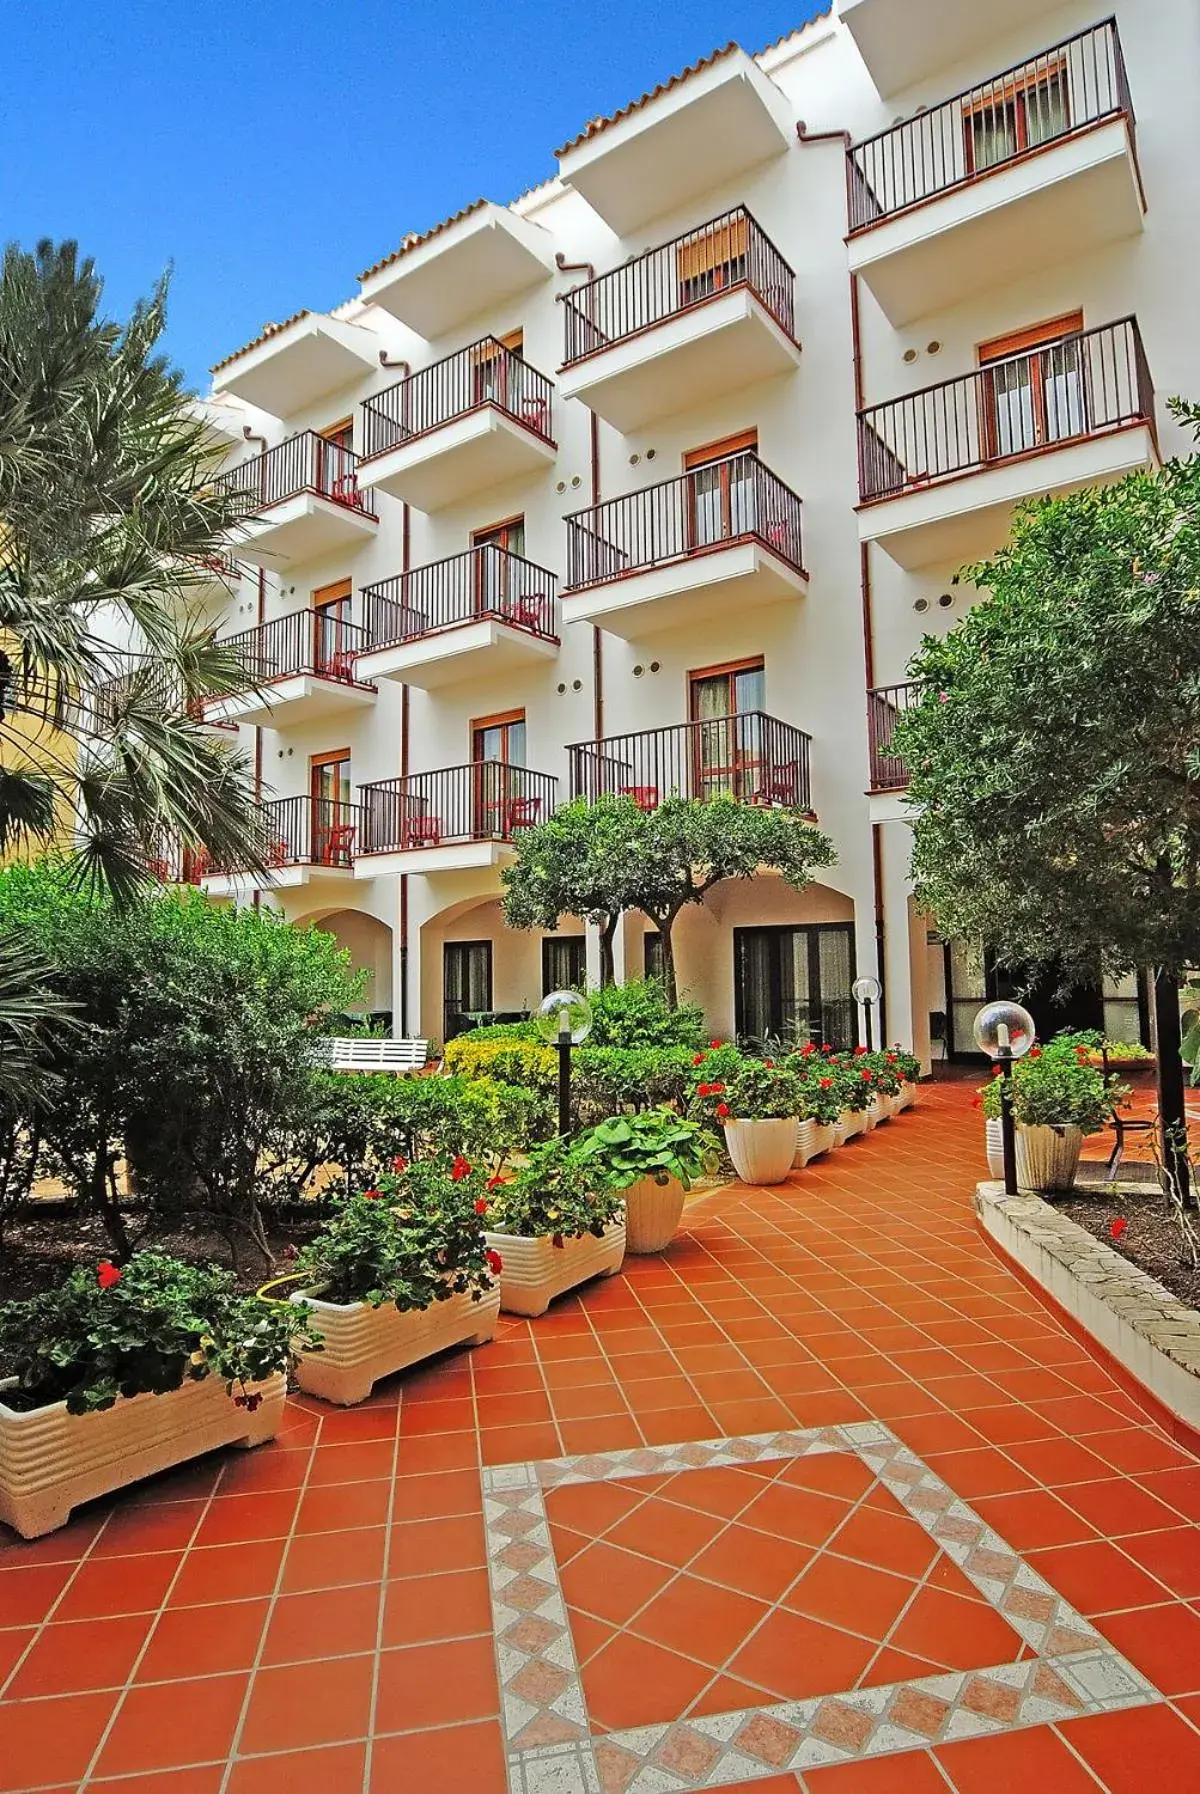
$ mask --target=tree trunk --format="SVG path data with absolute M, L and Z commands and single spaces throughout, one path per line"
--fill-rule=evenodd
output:
M 602 989 L 610 988 L 615 982 L 614 937 L 620 918 L 620 911 L 606 919 L 600 934 L 600 985 Z
M 88 1191 L 89 1205 L 101 1220 L 115 1256 L 123 1263 L 131 1255 L 131 1245 L 118 1202 L 109 1201 L 108 1191 L 111 1162 L 107 1133 L 93 1155 Z
M 1154 976 L 1153 990 L 1161 1151 L 1165 1171 L 1180 1201 L 1187 1207 L 1191 1199 L 1191 1184 L 1187 1143 L 1184 1072 L 1182 1060 L 1178 976 L 1158 969 Z
M 673 946 L 673 928 L 676 917 L 672 916 L 661 920 L 658 925 L 662 947 L 662 967 L 664 992 L 668 1008 L 674 1011 L 678 1006 L 676 974 Z

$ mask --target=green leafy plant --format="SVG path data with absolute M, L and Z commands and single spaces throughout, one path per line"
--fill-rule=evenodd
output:
M 589 993 L 592 1016 L 592 1027 L 588 1045 L 593 1048 L 643 1049 L 659 1048 L 700 1049 L 705 1039 L 704 1012 L 697 1003 L 684 1003 L 672 1008 L 661 980 L 649 978 L 632 980 Z
M 793 1054 L 785 1063 L 796 1079 L 798 1087 L 798 1120 L 811 1120 L 822 1126 L 833 1126 L 844 1111 L 844 1080 L 838 1077 L 838 1067 L 828 1065 L 823 1057 L 803 1054 Z
M 1114 1106 L 1126 1099 L 1129 1091 L 1113 1077 L 1107 1079 L 1077 1051 L 1056 1054 L 1034 1047 L 1028 1055 L 1014 1064 L 1012 1076 L 1012 1109 L 1016 1123 L 1027 1126 L 1076 1127 L 1088 1135 L 1106 1127 Z M 1001 1116 L 1001 1077 L 995 1076 L 979 1090 L 984 1114 L 990 1120 Z
M 729 1083 L 724 1094 L 717 1104 L 715 1114 L 718 1121 L 786 1119 L 798 1116 L 800 1108 L 800 1087 L 794 1074 L 785 1066 L 769 1061 L 746 1061 L 741 1069 Z
M 647 1176 L 662 1186 L 675 1177 L 687 1191 L 697 1177 L 713 1172 L 719 1160 L 717 1141 L 704 1127 L 666 1108 L 656 1108 L 638 1114 L 609 1117 L 575 1139 L 576 1156 L 601 1168 L 614 1188 L 624 1190 Z
M 289 1367 L 298 1338 L 320 1343 L 304 1315 L 286 1314 L 276 1305 L 239 1294 L 231 1274 L 148 1251 L 137 1253 L 121 1268 L 107 1260 L 95 1268 L 76 1267 L 59 1289 L 0 1306 L 0 1357 L 15 1366 L 16 1389 L 3 1392 L 7 1406 L 41 1407 L 61 1400 L 75 1414 L 111 1408 L 117 1400 L 145 1393 L 168 1393 L 188 1381 L 218 1376 L 245 1406 L 254 1408 L 260 1398 L 251 1386 Z
M 466 1033 L 448 1042 L 443 1052 L 443 1063 L 445 1070 L 468 1078 L 487 1077 L 537 1090 L 552 1091 L 557 1075 L 557 1052 L 539 1041 L 504 1036 L 478 1040 L 475 1033 Z
M 599 1238 L 621 1209 L 621 1197 L 606 1168 L 595 1158 L 581 1155 L 573 1138 L 551 1140 L 534 1149 L 515 1178 L 492 1189 L 488 1225 L 491 1231 L 536 1238 L 550 1238 L 556 1243 L 590 1233 Z
M 684 1046 L 656 1046 L 641 1048 L 593 1047 L 589 1044 L 574 1051 L 572 1065 L 572 1096 L 576 1115 L 581 1123 L 592 1123 L 618 1112 L 641 1111 L 668 1103 L 682 1103 L 686 1096 L 693 1054 Z
M 307 1287 L 322 1299 L 342 1306 L 362 1302 L 378 1309 L 391 1302 L 399 1311 L 424 1309 L 455 1294 L 469 1291 L 478 1301 L 499 1265 L 490 1265 L 483 1234 L 489 1199 L 485 1174 L 461 1156 L 442 1155 L 408 1163 L 401 1156 L 373 1189 L 345 1194 L 337 1200 L 332 1218 L 295 1257 L 295 1272 L 311 1280 Z

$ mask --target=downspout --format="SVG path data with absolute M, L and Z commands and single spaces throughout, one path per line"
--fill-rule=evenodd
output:
M 262 725 L 255 725 L 254 788 L 256 803 L 260 803 L 262 794 L 264 749 Z M 260 629 L 265 621 L 265 570 L 261 565 L 257 571 L 257 604 L 256 609 L 257 625 Z M 249 443 L 259 445 L 259 452 L 265 455 L 268 447 L 267 438 L 243 425 L 243 437 Z M 256 887 L 252 892 L 252 908 L 257 911 L 261 906 L 261 890 Z
M 593 625 L 593 738 L 598 741 L 603 739 L 604 727 L 604 700 L 602 631 L 598 625 Z M 590 503 L 594 507 L 599 504 L 601 495 L 599 418 L 595 411 L 589 411 L 590 429 Z M 597 278 L 594 264 L 586 261 L 568 262 L 560 251 L 555 253 L 555 264 L 560 273 L 583 273 L 589 283 Z

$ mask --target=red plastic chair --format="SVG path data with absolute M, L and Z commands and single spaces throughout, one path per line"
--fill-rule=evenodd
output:
M 355 835 L 355 824 L 338 824 L 329 829 L 324 845 L 324 851 L 321 856 L 321 863 L 331 866 L 342 866 L 350 863 Z
M 512 835 L 515 831 L 535 826 L 540 819 L 542 801 L 540 797 L 523 797 L 509 800 L 505 807 L 505 834 L 506 838 Z
M 631 797 L 639 809 L 648 814 L 659 806 L 659 793 L 657 787 L 649 786 L 632 786 L 621 788 L 621 794 Z
M 412 848 L 424 846 L 436 847 L 441 845 L 442 831 L 440 818 L 433 816 L 414 817 L 404 825 L 401 844 L 403 848 Z

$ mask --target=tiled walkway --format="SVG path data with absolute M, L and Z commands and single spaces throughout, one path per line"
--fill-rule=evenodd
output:
M 505 1794 L 536 1794 L 661 1794 L 713 1785 L 765 1794 L 1097 1794 L 1200 1786 L 1200 1464 L 1167 1440 L 979 1240 L 969 1209 L 983 1131 L 966 1086 L 942 1086 L 900 1118 L 773 1191 L 724 1191 L 689 1208 L 686 1235 L 664 1259 L 640 1260 L 534 1323 L 504 1321 L 496 1343 L 406 1378 L 359 1411 L 293 1406 L 285 1438 L 255 1454 L 219 1456 L 82 1515 L 65 1531 L 30 1546 L 0 1535 L 0 1790 L 120 1788 L 167 1794 Z

